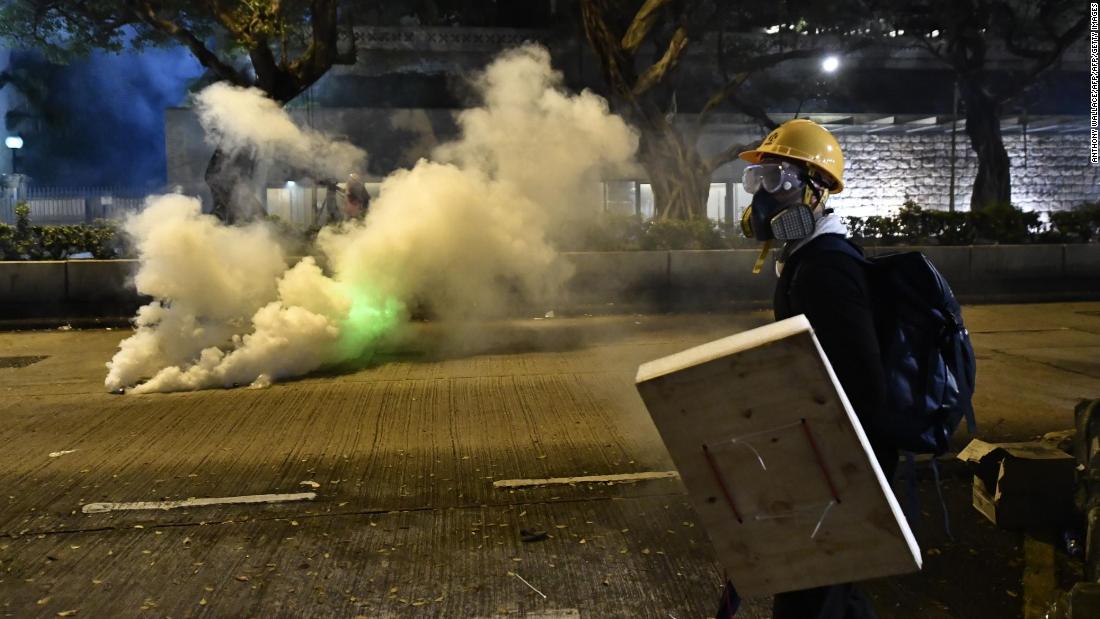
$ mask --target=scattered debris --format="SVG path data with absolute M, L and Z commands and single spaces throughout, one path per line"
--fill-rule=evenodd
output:
M 68 450 L 63 450 L 49 453 L 48 456 L 50 458 L 56 458 L 68 454 L 73 453 L 77 451 L 76 449 L 72 449 Z
M 661 471 L 657 472 L 645 472 L 621 474 L 600 475 L 535 479 L 521 479 L 499 480 L 493 482 L 494 488 L 515 488 L 550 485 L 566 485 L 588 483 L 630 483 L 648 480 L 678 478 L 679 474 L 675 471 Z
M 306 486 L 310 487 L 315 489 L 320 487 L 322 485 L 316 481 L 308 480 L 304 480 L 299 483 L 299 485 Z
M 66 325 L 62 325 L 57 328 L 58 331 L 70 331 L 74 328 L 69 324 L 64 324 Z M 69 616 L 67 615 L 61 615 L 59 612 L 59 616 Z M 74 615 L 76 611 L 73 611 Z M 67 612 L 69 611 L 64 611 Z
M 262 389 L 267 388 L 271 386 L 273 382 L 270 375 L 266 374 L 261 374 L 249 385 L 248 389 Z
M 548 539 L 548 532 L 544 530 L 521 529 L 520 532 L 522 542 L 529 543 L 543 541 Z
M 69 617 L 74 616 L 79 613 L 79 609 L 72 609 L 58 612 L 57 615 L 59 617 Z
M 510 571 L 509 570 L 508 575 L 513 576 L 518 579 L 533 591 L 542 597 L 542 598 L 547 599 L 547 596 L 537 589 L 521 576 L 517 573 Z
M 304 493 L 251 495 L 207 498 L 191 498 L 183 500 L 118 503 L 89 503 L 82 506 L 82 512 L 86 514 L 101 513 L 116 511 L 147 510 L 166 510 L 180 508 L 209 506 L 214 505 L 237 504 L 277 503 L 306 500 L 313 500 L 317 493 L 309 492 Z

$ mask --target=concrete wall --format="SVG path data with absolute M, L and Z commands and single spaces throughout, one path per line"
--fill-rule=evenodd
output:
M 774 262 L 769 259 L 758 276 L 750 272 L 759 252 L 754 249 L 711 251 L 593 252 L 567 253 L 564 257 L 575 267 L 575 275 L 555 306 L 535 308 L 531 311 L 590 312 L 653 311 L 719 309 L 734 306 L 770 307 L 775 283 Z M 921 251 L 931 258 L 963 302 L 1021 302 L 1100 299 L 1100 244 L 949 247 L 913 247 L 867 248 L 870 255 L 901 251 Z M 130 316 L 145 300 L 132 289 L 131 279 L 137 263 L 131 260 L 93 261 L 0 262 L 0 319 L 32 319 Z
M 75 260 L 71 261 L 0 261 L 0 319 L 33 319 L 53 317 L 115 317 L 132 315 L 138 306 L 150 299 L 139 296 L 131 283 L 138 264 L 133 260 Z

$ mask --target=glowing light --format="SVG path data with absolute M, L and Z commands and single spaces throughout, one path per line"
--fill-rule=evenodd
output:
M 288 180 L 285 185 L 288 188 L 292 188 L 296 186 L 296 182 L 292 180 Z
M 931 32 L 931 36 L 932 38 L 936 38 L 940 36 L 940 32 L 937 28 Z
M 821 64 L 822 70 L 828 73 L 832 73 L 836 71 L 839 67 L 840 63 L 839 58 L 831 55 L 824 58 Z
M 24 144 L 24 140 L 19 136 L 8 136 L 5 140 L 5 146 L 11 149 L 21 149 Z
M 404 317 L 406 312 L 404 304 L 393 298 L 385 298 L 358 287 L 347 285 L 344 290 L 351 303 L 350 308 L 340 330 L 341 336 L 341 346 L 344 350 L 346 359 L 359 356 L 369 347 L 377 343 L 380 338 L 389 333 L 393 332 Z
M 780 25 L 774 25 L 765 29 L 765 33 L 768 34 L 774 34 L 778 33 L 780 29 Z

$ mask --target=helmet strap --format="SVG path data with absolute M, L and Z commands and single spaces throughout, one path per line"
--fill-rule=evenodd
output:
M 772 244 L 772 240 L 765 241 L 763 245 L 760 253 L 753 267 L 752 273 L 755 275 L 760 273 Z

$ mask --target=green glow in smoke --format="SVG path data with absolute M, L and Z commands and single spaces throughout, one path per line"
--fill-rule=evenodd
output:
M 356 357 L 386 334 L 392 332 L 402 320 L 405 314 L 404 304 L 393 298 L 375 294 L 371 291 L 347 285 L 345 292 L 351 301 L 351 307 L 341 329 L 341 340 L 340 344 L 346 358 Z

